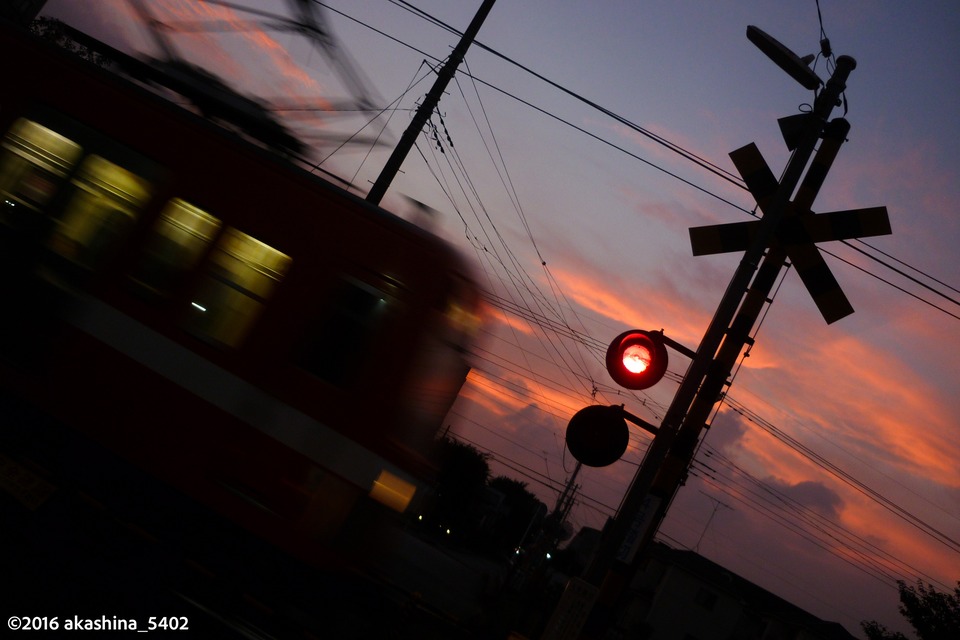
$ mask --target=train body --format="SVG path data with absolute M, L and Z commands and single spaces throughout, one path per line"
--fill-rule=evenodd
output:
M 465 263 L 445 242 L 292 163 L 289 158 L 175 102 L 157 88 L 115 72 L 107 61 L 89 62 L 6 24 L 0 42 L 4 66 L 0 97 L 0 225 L 3 309 L 0 327 L 0 495 L 7 508 L 34 518 L 72 492 L 132 523 L 137 512 L 163 530 L 163 519 L 210 517 L 305 566 L 322 567 L 374 546 L 381 516 L 413 510 L 427 492 L 435 465 L 430 448 L 468 370 L 464 354 L 477 323 L 478 295 Z M 174 496 L 165 507 L 149 502 L 160 494 Z M 170 531 L 189 531 L 195 525 L 185 521 Z

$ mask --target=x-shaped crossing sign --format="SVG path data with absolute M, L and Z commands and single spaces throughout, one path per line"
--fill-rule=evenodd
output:
M 845 119 L 836 119 L 824 127 L 824 138 L 797 192 L 776 229 L 774 242 L 783 248 L 827 323 L 831 323 L 853 313 L 853 309 L 814 243 L 890 234 L 891 230 L 886 208 L 879 207 L 815 214 L 809 209 L 849 129 Z M 752 221 L 695 227 L 689 230 L 694 256 L 746 250 L 756 236 L 759 223 Z M 730 157 L 762 211 L 766 213 L 779 184 L 754 143 L 730 152 Z

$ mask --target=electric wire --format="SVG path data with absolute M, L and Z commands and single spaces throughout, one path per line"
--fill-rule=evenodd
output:
M 728 406 L 749 421 L 775 437 L 780 441 L 810 460 L 845 484 L 849 486 L 931 538 L 955 552 L 960 552 L 960 542 L 922 519 L 870 487 L 795 438 L 758 415 L 732 398 L 728 398 Z
M 487 130 L 492 139 L 492 145 L 497 151 L 497 156 L 500 160 L 499 164 L 487 145 L 488 155 L 493 163 L 497 168 L 497 172 L 500 177 L 501 183 L 508 195 L 514 208 L 517 212 L 522 224 L 526 230 L 528 238 L 533 246 L 542 264 L 545 264 L 534 239 L 525 215 L 508 170 L 504 161 L 492 127 L 481 102 L 479 102 L 481 111 L 484 115 L 487 126 Z M 581 354 L 570 350 L 566 342 L 560 341 L 559 343 L 569 357 L 575 361 L 579 360 L 578 367 L 580 373 L 589 377 L 590 375 L 585 363 L 583 362 Z M 475 117 L 470 110 L 471 116 L 474 120 L 474 124 L 483 139 L 483 135 Z M 548 303 L 541 307 L 555 312 L 555 307 Z M 558 351 L 557 355 L 566 363 L 566 357 Z M 461 94 L 467 104 L 466 97 L 461 89 Z M 536 282 L 529 278 L 530 282 L 536 287 Z M 488 218 L 491 225 L 494 225 L 493 220 Z M 547 298 L 541 293 L 542 300 Z M 503 238 L 498 232 L 498 238 Z M 571 372 L 574 367 L 570 367 Z
M 524 291 L 533 295 L 533 299 L 542 312 L 546 310 L 554 310 L 554 314 L 563 319 L 562 312 L 557 313 L 553 304 L 546 301 L 546 297 L 539 289 L 535 281 L 528 276 L 524 277 L 525 272 L 509 247 L 506 243 L 486 209 L 481 203 L 477 208 L 484 212 L 485 219 L 493 231 L 495 236 L 500 242 L 505 255 L 511 256 L 514 267 L 520 275 L 519 279 L 511 277 L 517 293 L 523 297 Z M 585 377 L 591 380 L 591 384 L 585 385 L 585 389 L 594 393 L 597 387 L 592 381 L 592 377 L 581 354 L 577 351 L 571 351 L 566 342 L 560 341 L 558 348 L 558 343 L 552 339 L 549 333 L 543 333 L 540 340 L 549 346 L 560 360 L 561 370 L 565 376 L 567 371 L 573 372 L 574 368 L 570 364 L 567 357 L 579 362 L 580 375 L 574 378 L 579 379 Z M 529 238 L 537 251 L 535 240 L 526 223 L 524 214 L 508 171 L 505 165 L 501 160 L 502 173 L 498 165 L 498 173 L 501 177 L 501 181 L 521 219 L 525 224 Z M 451 143 L 446 149 L 442 140 L 434 134 L 434 140 L 444 156 L 451 156 L 457 159 L 457 170 L 463 182 L 472 184 L 465 168 L 447 131 L 446 139 Z M 493 139 L 492 146 L 498 150 L 498 154 L 502 161 L 502 155 L 499 151 L 499 146 L 481 103 L 481 110 L 484 114 L 489 132 Z M 482 138 L 483 134 L 475 116 L 474 123 Z M 488 153 L 495 166 L 497 162 L 487 146 Z M 516 285 L 520 281 L 527 281 L 522 290 Z M 479 201 L 479 195 L 475 189 L 470 192 Z M 560 306 L 559 299 L 554 292 L 554 301 Z M 483 225 L 483 221 L 475 215 L 479 224 Z M 506 266 L 502 258 L 498 260 L 502 266 Z M 541 264 L 545 266 L 545 262 L 540 254 Z M 490 241 L 490 235 L 484 231 L 486 236 Z M 466 99 L 461 88 L 461 95 Z M 561 347 L 566 354 L 561 353 Z
M 926 283 L 922 283 L 915 279 L 911 279 L 914 283 L 924 287 L 934 292 L 952 302 L 956 303 L 956 300 L 953 299 L 948 296 L 946 296 L 925 284 Z M 861 252 L 869 258 L 881 264 L 885 264 L 885 263 L 874 256 L 871 255 L 865 252 Z M 920 270 L 913 267 L 909 267 L 912 269 L 921 274 L 926 275 Z M 933 280 L 941 284 L 940 281 L 936 280 L 936 279 L 931 277 Z M 897 271 L 899 275 L 904 275 L 901 271 Z M 880 278 L 882 280 L 888 284 L 893 284 L 889 282 Z M 906 264 L 899 260 L 896 260 L 902 264 Z M 923 299 L 918 297 L 921 301 L 925 301 Z M 939 307 L 935 307 L 941 310 L 943 310 L 943 309 Z M 838 258 L 842 260 L 844 259 L 840 258 Z M 930 304 L 929 302 L 926 303 Z
M 636 124 L 612 111 L 553 81 L 486 45 L 476 39 L 473 44 L 500 59 L 516 67 L 580 102 L 598 111 L 672 151 L 681 155 L 718 176 L 739 186 L 742 185 L 740 177 L 712 163 L 674 143 Z M 442 27 L 458 37 L 462 36 L 461 32 L 403 0 L 389 0 L 394 4 L 408 9 L 435 24 Z
M 747 506 L 799 536 L 824 551 L 833 555 L 858 570 L 876 579 L 883 584 L 888 585 L 894 583 L 894 577 L 878 571 L 873 567 L 856 561 L 844 554 L 838 552 L 828 544 L 804 530 L 798 529 L 793 518 L 787 518 L 758 502 L 746 499 L 727 485 L 723 485 L 709 477 L 700 477 L 704 482 L 729 497 Z
M 475 213 L 474 217 L 483 229 L 489 245 L 491 245 L 499 263 L 505 270 L 512 287 L 520 297 L 524 299 L 524 292 L 532 295 L 533 299 L 538 301 L 545 298 L 533 280 L 527 275 L 480 200 L 478 192 L 471 188 L 471 193 L 479 205 L 471 208 Z M 463 183 L 472 184 L 465 167 L 460 162 L 455 147 L 444 148 L 442 141 L 435 139 L 444 156 L 451 156 L 457 160 L 456 166 L 448 160 L 447 164 L 457 176 L 457 181 L 461 186 L 461 193 L 467 195 L 467 190 L 462 188 Z M 558 370 L 565 375 L 573 369 L 549 332 L 541 331 L 540 336 L 542 342 L 549 345 L 554 354 L 560 359 L 556 363 Z M 493 246 L 491 235 L 483 221 L 488 223 L 493 235 L 498 241 L 498 246 Z M 510 260 L 511 266 L 507 266 L 505 259 L 500 254 L 501 249 Z M 484 220 L 477 214 L 477 210 L 484 212 Z M 518 346 L 520 342 L 511 326 Z M 527 324 L 532 328 L 536 325 Z M 515 271 L 518 275 L 514 276 Z
M 548 309 L 556 313 L 560 321 L 572 331 L 572 328 L 563 313 L 564 304 L 559 300 L 561 296 L 566 300 L 565 296 L 549 269 L 537 243 L 525 213 L 514 183 L 506 166 L 506 161 L 504 157 L 475 81 L 472 84 L 477 102 L 483 115 L 487 130 L 491 137 L 493 146 L 496 151 L 499 162 L 495 161 L 489 147 L 486 147 L 504 187 L 516 212 L 527 237 L 537 256 L 548 281 L 556 306 L 550 305 Z M 589 371 L 586 363 L 581 358 L 580 365 L 580 371 L 589 377 Z M 457 85 L 461 90 L 461 95 L 469 111 L 469 103 L 458 80 Z M 573 353 L 568 351 L 572 358 L 576 359 L 582 355 L 578 352 Z M 480 129 L 471 110 L 470 112 L 479 133 Z M 464 59 L 464 64 L 469 72 L 469 62 Z M 568 306 L 575 315 L 577 314 L 567 300 Z M 583 327 L 582 319 L 577 317 Z M 502 174 L 499 167 L 503 168 Z
M 490 83 L 475 77 L 474 80 L 578 131 L 658 170 L 681 182 L 742 212 L 750 213 L 750 211 L 700 186 L 586 130 L 581 127 Z M 550 80 L 505 56 L 484 46 L 479 42 L 474 42 L 477 46 L 512 64 L 604 114 L 645 135 L 649 132 L 619 115 L 601 106 Z M 921 302 L 956 319 L 960 319 L 960 316 L 913 293 L 876 274 L 862 268 L 841 257 L 821 248 L 820 250 L 866 273 L 901 292 L 907 294 Z M 714 168 L 720 169 L 716 165 L 703 161 L 707 166 L 700 164 L 700 157 L 673 143 L 665 140 L 660 144 L 715 174 Z M 954 304 L 960 305 L 960 300 L 945 295 L 926 283 L 911 279 L 914 283 L 939 296 L 944 297 Z M 903 273 L 877 256 L 861 251 L 867 258 L 899 275 Z M 721 169 L 726 175 L 721 177 L 741 188 L 746 189 L 745 185 L 735 176 Z M 430 15 L 429 20 L 455 34 L 461 33 Z M 937 283 L 942 281 L 912 266 L 910 268 Z M 410 3 L 397 0 L 391 0 L 395 3 L 413 9 Z M 427 18 L 429 14 L 416 9 L 417 14 Z M 907 264 L 903 261 L 893 258 L 902 264 Z
M 889 577 L 888 575 L 887 577 Z M 782 283 L 782 280 L 781 281 Z
M 558 332 L 562 330 L 567 332 L 567 337 L 592 348 L 605 348 L 605 346 L 598 341 L 591 339 L 583 332 L 574 331 L 562 316 L 560 322 L 548 321 L 553 323 L 552 326 L 547 322 L 542 322 L 549 320 L 545 315 L 542 315 L 542 310 L 545 309 L 554 314 L 563 307 L 558 296 L 558 290 L 561 297 L 565 298 L 562 294 L 562 289 L 553 290 L 553 285 L 555 281 L 550 273 L 544 269 L 551 281 L 551 289 L 556 306 L 549 304 L 545 307 L 541 307 L 541 314 L 537 318 L 535 323 L 545 334 L 549 331 L 556 331 Z M 773 435 L 775 429 L 776 433 L 775 437 L 804 455 L 810 459 L 816 461 L 818 465 L 841 478 L 845 482 L 849 484 L 865 495 L 879 502 L 886 499 L 881 496 L 864 485 L 860 483 L 847 474 L 843 473 L 839 469 L 834 467 L 812 451 L 802 445 L 797 441 L 791 438 L 782 432 L 774 428 L 768 431 Z M 960 550 L 960 547 L 958 542 L 937 529 L 931 527 L 918 518 L 890 501 L 885 501 L 888 502 L 884 506 L 903 519 L 919 529 L 926 534 L 932 536 L 953 550 Z M 885 266 L 901 276 L 954 304 L 960 305 L 957 299 L 942 292 L 898 269 L 879 259 L 875 256 L 859 248 L 851 246 L 850 243 L 844 242 L 844 244 L 881 265 Z M 889 285 L 893 286 L 902 292 L 906 293 L 919 300 L 955 318 L 960 319 L 960 316 L 952 313 L 939 306 L 935 305 L 928 301 L 870 272 L 836 255 L 826 252 L 834 257 L 854 266 L 862 271 L 879 279 Z M 958 292 L 957 289 L 902 261 L 866 243 L 861 243 L 872 250 L 882 254 L 886 257 L 899 263 L 916 272 L 953 291 Z M 633 123 L 628 123 L 620 120 L 619 116 L 608 112 L 598 105 L 594 105 L 588 101 L 583 100 L 571 92 L 529 70 L 524 67 L 520 66 L 520 68 L 526 70 L 542 80 L 549 83 L 559 89 L 579 99 L 589 105 L 593 106 L 602 112 L 611 117 L 628 126 Z M 541 255 L 529 226 L 529 224 L 519 205 L 519 201 L 517 201 L 518 213 L 529 239 L 533 245 L 539 258 L 540 258 L 542 266 L 546 267 L 546 262 Z M 526 470 L 525 477 L 534 477 L 528 474 L 537 474 L 538 479 L 536 481 L 541 483 L 556 490 L 556 483 L 549 476 L 549 472 L 547 475 L 539 474 L 533 470 L 516 463 L 515 464 Z M 747 415 L 745 407 L 739 406 L 732 400 L 731 408 L 739 413 L 752 422 L 767 430 L 762 421 L 758 422 L 756 418 Z M 701 159 L 695 155 L 691 158 L 686 155 L 685 150 L 672 148 L 672 144 L 667 141 L 655 140 L 659 143 L 698 164 Z M 588 135 L 605 143 L 602 139 L 586 131 L 551 114 L 546 114 L 575 128 Z M 651 163 L 614 145 L 610 145 L 658 169 L 663 170 Z M 584 495 L 583 498 L 590 500 L 612 513 L 613 509 L 609 505 L 605 505 Z M 885 572 L 883 566 L 878 567 L 874 566 L 881 578 L 885 579 L 889 577 Z M 716 471 L 698 461 L 694 461 L 701 470 L 704 466 L 708 471 Z M 677 176 L 673 176 L 688 184 L 697 188 L 706 193 L 710 193 Z M 524 289 L 530 294 L 531 290 L 526 283 L 521 287 L 517 286 L 515 281 L 515 286 L 519 289 Z M 497 261 L 501 266 L 505 267 L 507 263 L 503 260 L 501 256 L 497 256 Z M 707 166 L 700 165 L 712 172 L 716 173 L 713 168 L 720 169 L 714 165 Z M 725 179 L 739 186 L 743 186 L 729 177 L 720 176 Z M 506 95 L 512 97 L 529 106 L 534 106 L 508 93 Z M 839 543 L 841 541 L 832 536 L 840 534 L 828 534 L 829 537 Z M 378 31 L 378 33 L 398 42 L 400 41 L 390 37 L 382 32 Z M 747 479 L 753 483 L 761 482 L 752 477 Z M 559 367 L 562 369 L 570 368 L 568 363 L 563 362 L 564 366 Z M 770 491 L 769 487 L 761 485 L 760 486 L 763 491 Z M 518 266 L 518 261 L 512 260 L 508 261 L 513 263 L 514 268 Z M 476 190 L 472 183 L 470 189 L 476 196 Z M 828 525 L 817 524 L 814 528 L 819 530 L 819 527 L 824 527 Z M 503 239 L 497 232 L 496 235 L 504 246 Z M 465 175 L 465 169 L 461 167 L 457 170 Z M 811 516 L 805 513 L 804 518 L 808 521 Z M 403 96 L 394 101 L 391 105 L 398 103 Z M 728 203 L 740 210 L 745 211 L 741 207 Z M 585 363 L 581 361 L 580 367 L 585 369 Z M 474 80 L 489 86 L 493 86 L 476 79 Z M 493 222 L 487 214 L 486 219 L 492 224 Z M 409 5 L 410 4 L 402 1 L 397 4 Z M 486 49 L 499 57 L 503 57 L 497 53 Z M 775 499 L 782 502 L 783 498 L 781 496 Z M 534 322 L 534 318 L 528 317 L 528 321 Z M 591 509 L 599 509 L 596 506 L 590 505 Z M 821 19 L 821 33 L 823 36 L 822 19 Z M 515 195 L 515 189 L 512 188 L 512 181 L 511 183 L 511 190 Z M 738 473 L 742 471 L 734 465 Z M 535 106 L 534 108 L 544 113 L 546 113 Z M 543 299 L 547 299 L 541 292 L 540 294 Z M 819 1 L 817 4 L 818 14 L 819 16 Z M 387 109 L 379 111 L 381 115 Z M 521 277 L 517 282 L 524 282 Z M 462 214 L 461 219 L 466 224 Z M 567 306 L 572 309 L 572 305 L 567 304 Z M 723 490 L 721 487 L 717 486 L 718 490 Z M 509 183 L 509 175 L 507 174 L 507 179 Z M 404 43 L 400 43 L 405 46 L 409 46 Z M 517 443 L 510 443 L 515 446 Z M 504 464 L 501 458 L 500 463 Z M 514 62 L 504 58 L 509 62 Z M 469 77 L 473 78 L 472 73 Z M 517 309 L 521 308 L 518 304 Z M 526 449 L 532 453 L 532 450 Z M 484 247 L 484 251 L 488 250 Z M 739 372 L 739 364 L 737 369 Z M 482 222 L 480 227 L 483 227 Z M 489 241 L 490 236 L 487 236 Z M 458 209 L 458 216 L 460 214 Z M 742 359 L 740 363 L 742 366 Z M 553 416 L 558 418 L 560 416 Z M 541 396 L 545 398 L 547 396 Z M 714 478 L 714 482 L 717 482 Z M 709 194 L 715 196 L 714 194 Z M 772 425 L 767 426 L 772 427 Z M 502 161 L 502 153 L 501 158 Z
M 861 563 L 882 578 L 883 582 L 892 583 L 903 577 L 922 577 L 929 582 L 945 586 L 942 582 L 911 565 L 862 536 L 845 527 L 834 519 L 804 504 L 765 481 L 757 478 L 714 448 L 708 446 L 704 449 L 709 459 L 715 461 L 723 470 L 708 465 L 698 459 L 695 469 L 698 475 L 710 478 L 716 488 L 720 488 L 721 474 L 729 496 L 734 489 L 744 492 L 736 495 L 740 501 L 758 507 L 768 515 L 777 514 L 772 519 L 786 523 L 790 529 L 808 539 L 815 537 L 828 546 L 834 548 L 832 554 L 849 558 L 854 562 Z
M 736 176 L 678 145 L 651 133 L 642 127 L 551 80 L 479 42 L 474 42 L 478 47 L 519 68 L 570 96 L 654 140 L 671 150 L 715 174 L 720 175 L 733 184 L 745 188 Z M 645 159 L 533 104 L 490 83 L 470 75 L 474 80 L 576 130 L 594 139 L 634 158 L 740 211 L 749 213 L 748 210 Z M 931 307 L 955 319 L 960 319 L 959 315 L 931 302 L 880 276 L 830 252 L 821 248 L 822 252 L 826 253 Z M 419 54 L 436 61 L 437 59 L 409 44 L 318 0 L 314 3 Z M 875 255 L 854 248 L 869 259 L 954 304 L 960 305 L 960 300 L 947 295 L 928 284 L 907 276 L 900 270 Z M 958 289 L 927 273 L 866 243 L 858 242 L 905 266 L 931 280 L 956 292 Z M 405 1 L 390 0 L 394 3 L 455 34 L 461 33 Z M 210 3 L 223 5 L 237 10 L 250 11 L 249 7 L 242 7 L 218 0 L 203 0 Z M 818 17 L 820 24 L 821 39 L 826 40 L 821 14 L 818 5 Z

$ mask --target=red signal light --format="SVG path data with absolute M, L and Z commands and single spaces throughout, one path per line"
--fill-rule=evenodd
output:
M 616 383 L 627 389 L 640 390 L 654 386 L 663 376 L 667 370 L 668 358 L 662 335 L 663 334 L 641 330 L 631 330 L 621 334 L 611 342 L 606 355 L 606 366 L 609 374 Z

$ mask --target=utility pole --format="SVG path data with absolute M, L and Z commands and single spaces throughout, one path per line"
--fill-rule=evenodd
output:
M 578 475 L 584 465 L 578 461 L 575 468 L 564 489 L 558 497 L 554 510 L 547 518 L 548 524 L 546 528 L 549 536 L 547 543 L 550 549 L 559 544 L 564 526 L 575 501 L 580 485 L 575 484 Z
M 572 504 L 577 488 L 575 481 L 582 467 L 582 463 L 578 461 L 573 472 L 564 489 L 559 495 L 553 512 L 558 518 L 558 525 L 562 523 L 566 518 Z
M 702 432 L 745 345 L 752 343 L 750 334 L 788 256 L 793 261 L 828 324 L 853 311 L 813 243 L 819 241 L 890 233 L 886 210 L 879 208 L 814 215 L 809 208 L 848 130 L 846 120 L 827 121 L 846 87 L 846 80 L 857 63 L 849 56 L 838 57 L 835 71 L 815 100 L 814 109 L 793 123 L 801 126 L 799 133 L 792 132 L 787 144 L 794 152 L 779 183 L 753 143 L 729 154 L 764 213 L 760 221 L 691 229 L 691 239 L 695 255 L 733 250 L 745 251 L 710 324 L 615 519 L 607 526 L 597 558 L 584 577 L 600 589 L 583 637 L 597 638 L 612 622 L 619 599 L 635 573 L 640 558 L 654 536 L 676 492 L 685 480 Z M 809 67 L 785 47 L 755 27 L 748 27 L 747 37 L 807 89 L 817 89 L 821 82 Z M 801 179 L 820 138 L 824 139 L 801 185 Z M 843 230 L 841 221 L 856 221 L 857 231 Z M 795 200 L 790 201 L 800 184 Z
M 468 49 L 496 0 L 485 0 L 446 62 L 439 71 L 434 84 L 415 114 L 413 119 L 398 143 L 367 196 L 367 201 L 378 205 L 423 128 L 438 104 L 442 95 L 463 59 Z

